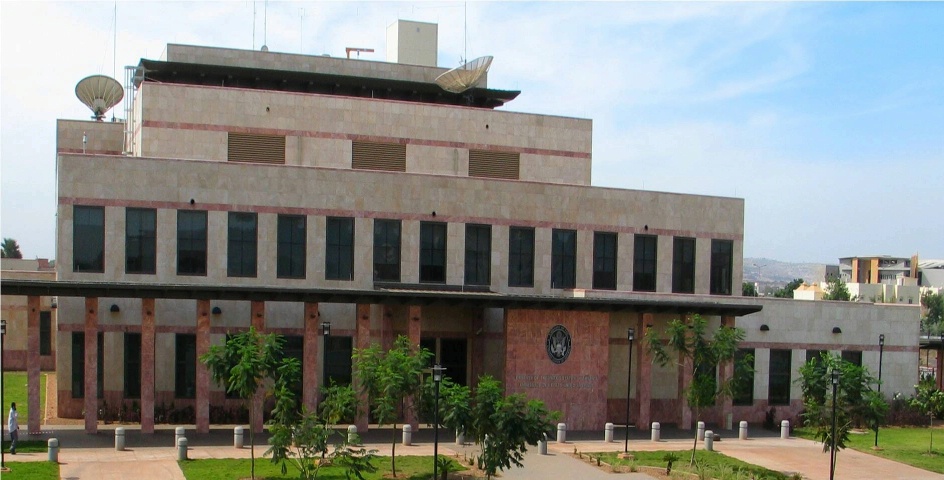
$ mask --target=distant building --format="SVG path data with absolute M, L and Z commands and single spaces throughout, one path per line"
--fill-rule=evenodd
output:
M 2 319 L 6 321 L 7 329 L 4 338 L 2 365 L 5 371 L 27 370 L 27 349 L 38 349 L 40 361 L 39 365 L 42 370 L 55 370 L 56 346 L 52 336 L 56 329 L 56 302 L 54 297 L 35 297 L 36 305 L 30 305 L 27 297 L 20 296 L 2 295 L 0 302 L 2 306 Z M 3 258 L 0 262 L 0 272 L 4 281 L 13 279 L 56 280 L 55 268 L 48 259 L 23 259 Z M 39 334 L 36 345 L 31 345 L 28 339 L 28 310 L 35 307 L 39 312 L 37 329 Z
M 944 260 L 925 260 L 919 262 L 917 279 L 919 287 L 928 288 L 940 289 L 944 288 Z
M 847 283 L 878 284 L 902 284 L 901 279 L 915 279 L 917 275 L 917 255 L 910 258 L 904 257 L 886 256 L 850 257 L 840 258 L 840 278 Z

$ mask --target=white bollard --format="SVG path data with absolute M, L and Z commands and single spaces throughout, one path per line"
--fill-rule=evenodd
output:
M 402 430 L 402 444 L 405 446 L 411 446 L 412 442 L 412 426 L 408 424 L 404 424 Z
M 181 438 L 185 438 L 185 428 L 183 427 L 176 427 L 175 430 L 175 434 L 174 445 L 177 446 L 179 441 Z
M 739 439 L 742 440 L 746 440 L 748 437 L 748 422 L 746 421 L 740 421 L 739 424 Z
M 465 435 L 463 431 L 461 430 L 456 430 L 456 442 L 455 440 L 456 445 L 461 446 L 465 444 Z
M 613 442 L 614 430 L 614 423 L 606 423 L 605 426 L 604 438 L 604 442 L 609 443 Z
M 653 422 L 651 426 L 651 442 L 659 442 L 660 440 L 661 433 L 660 431 L 661 427 L 659 422 Z
M 350 425 L 347 429 L 347 435 L 348 443 L 352 444 L 356 444 L 358 440 L 357 429 L 356 425 Z
M 566 423 L 558 423 L 557 428 L 557 443 L 566 443 Z
M 48 461 L 58 463 L 59 445 L 59 440 L 55 438 L 51 438 L 47 441 L 48 457 Z
M 182 437 L 177 440 L 178 461 L 182 461 L 187 460 L 187 445 L 188 443 L 186 437 Z
M 783 420 L 781 423 L 781 439 L 788 439 L 789 435 L 790 425 L 788 420 Z
M 699 441 L 703 441 L 705 437 L 705 423 L 700 421 L 698 422 L 697 423 L 697 440 Z
M 542 455 L 547 455 L 547 435 L 546 432 L 543 436 L 543 440 L 539 440 L 538 443 L 539 454 Z
M 117 427 L 115 430 L 115 451 L 123 451 L 125 448 L 125 427 Z
M 713 451 L 713 440 L 714 435 L 713 431 L 707 430 L 704 435 L 704 446 L 705 450 L 709 451 Z
M 239 449 L 244 448 L 244 426 L 235 426 L 234 429 L 234 448 Z

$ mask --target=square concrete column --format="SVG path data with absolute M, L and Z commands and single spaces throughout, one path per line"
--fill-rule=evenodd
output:
M 253 431 L 257 433 L 262 433 L 264 428 L 263 415 L 264 398 L 265 394 L 264 388 L 260 388 L 254 393 L 252 401 L 256 414 L 252 426 Z M 259 334 L 265 333 L 265 302 L 261 301 L 251 301 L 251 324 Z
M 196 306 L 197 323 L 196 327 L 196 395 L 195 401 L 196 433 L 209 433 L 209 401 L 210 379 L 208 368 L 200 361 L 200 357 L 208 352 L 210 344 L 210 300 L 198 300 Z
M 362 350 L 370 347 L 370 304 L 357 304 L 356 308 L 355 333 L 355 348 Z M 355 377 L 354 382 L 358 397 L 358 403 L 365 408 L 357 413 L 355 421 L 358 432 L 366 432 L 368 428 L 368 415 L 366 408 L 369 405 L 367 396 L 360 391 L 360 381 Z
M 422 307 L 411 305 L 408 309 L 408 334 L 411 346 L 414 348 L 419 348 L 422 330 Z M 406 399 L 406 410 L 404 413 L 404 422 L 410 424 L 414 431 L 417 431 L 419 425 L 415 410 L 415 401 L 412 395 Z
M 85 302 L 85 315 L 84 334 L 85 346 L 84 393 L 85 427 L 85 433 L 97 433 L 97 377 L 98 351 L 97 347 L 98 329 L 98 297 L 86 297 Z
M 682 429 L 692 429 L 692 412 L 686 400 L 686 391 L 692 383 L 693 375 L 693 363 L 691 358 L 679 354 L 677 374 L 678 378 L 678 400 L 680 409 L 679 426 Z M 692 320 L 691 315 L 685 315 L 681 318 L 683 323 L 689 326 Z
M 729 415 L 733 415 L 733 397 L 729 395 L 722 398 L 722 403 L 721 416 L 719 424 L 723 427 L 727 427 L 727 419 Z M 726 361 L 720 368 L 720 381 L 725 382 L 733 379 L 734 369 L 734 361 Z M 734 328 L 735 324 L 735 318 L 730 316 L 724 316 L 721 320 L 721 326 L 728 327 Z M 734 422 L 732 417 L 731 427 L 733 428 Z
M 155 324 L 154 320 L 155 302 L 153 298 L 142 299 L 141 346 L 141 432 L 145 434 L 154 434 L 155 378 L 154 364 L 155 360 Z
M 381 346 L 386 350 L 392 348 L 395 337 L 395 333 L 393 329 L 393 307 L 384 305 L 381 309 L 382 311 L 382 316 L 380 324 L 381 332 Z
M 639 347 L 636 351 L 636 357 L 633 361 L 638 361 L 638 365 L 636 383 L 637 396 L 639 407 L 636 417 L 637 428 L 648 429 L 651 421 L 652 364 L 653 359 L 641 340 Z M 638 337 L 640 340 L 644 339 L 646 334 L 653 323 L 653 315 L 650 313 L 643 313 L 639 315 L 636 331 L 639 332 Z
M 27 303 L 28 308 L 27 319 L 27 385 L 28 393 L 27 402 L 29 410 L 29 416 L 27 420 L 27 431 L 31 434 L 40 432 L 40 424 L 44 413 L 43 407 L 40 403 L 40 377 L 39 334 L 40 296 L 29 296 Z
M 319 305 L 315 302 L 305 302 L 304 307 L 303 367 L 303 393 L 302 404 L 308 410 L 314 412 L 317 408 L 319 386 L 319 367 L 324 368 L 319 360 L 321 351 L 319 344 L 321 335 Z

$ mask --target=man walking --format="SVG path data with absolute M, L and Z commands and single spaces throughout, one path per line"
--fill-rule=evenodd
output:
M 16 455 L 16 448 L 18 441 L 18 414 L 15 402 L 12 401 L 8 419 L 8 430 L 11 438 L 10 451 L 12 455 Z

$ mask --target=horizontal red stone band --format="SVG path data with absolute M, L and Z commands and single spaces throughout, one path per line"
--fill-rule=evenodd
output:
M 56 153 L 63 154 L 75 154 L 98 155 L 121 155 L 124 153 L 119 150 L 89 150 L 83 151 L 82 149 L 68 148 L 59 148 Z

